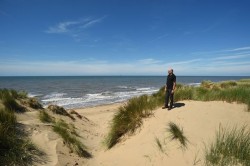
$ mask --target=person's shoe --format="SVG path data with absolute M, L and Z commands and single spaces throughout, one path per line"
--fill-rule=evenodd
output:
M 173 107 L 168 107 L 168 110 L 171 110 L 172 108 Z

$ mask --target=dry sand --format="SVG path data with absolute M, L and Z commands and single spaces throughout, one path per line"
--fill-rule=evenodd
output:
M 33 142 L 47 154 L 45 163 L 37 163 L 36 165 L 62 166 L 67 165 L 111 166 L 149 166 L 174 165 L 183 166 L 202 165 L 204 146 L 214 140 L 215 133 L 219 128 L 219 126 L 228 127 L 248 125 L 250 128 L 250 112 L 246 112 L 247 108 L 244 104 L 229 103 L 218 101 L 209 102 L 189 101 L 177 102 L 177 107 L 169 111 L 165 109 L 158 109 L 154 111 L 154 115 L 145 119 L 142 126 L 136 133 L 125 138 L 111 149 L 107 150 L 103 144 L 103 141 L 109 130 L 109 125 L 112 118 L 121 104 L 115 104 L 75 110 L 85 118 L 74 121 L 66 117 L 56 115 L 69 123 L 73 123 L 77 129 L 77 132 L 81 135 L 80 139 L 84 144 L 88 146 L 88 151 L 94 156 L 90 159 L 80 158 L 69 150 L 63 143 L 62 139 L 52 131 L 51 126 L 42 124 L 37 118 L 37 112 L 29 112 L 22 115 L 18 115 L 18 120 L 24 124 Z M 166 130 L 169 122 L 174 122 L 183 128 L 184 134 L 189 140 L 188 146 L 186 150 L 182 149 L 178 141 L 169 139 L 169 134 Z M 163 147 L 163 151 L 160 150 L 156 143 L 156 138 L 159 139 Z

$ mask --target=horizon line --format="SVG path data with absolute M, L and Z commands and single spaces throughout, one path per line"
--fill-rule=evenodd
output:
M 164 77 L 168 75 L 9 75 L 3 76 L 5 75 L 0 75 L 0 77 Z M 250 75 L 177 75 L 175 76 L 182 77 L 250 77 Z

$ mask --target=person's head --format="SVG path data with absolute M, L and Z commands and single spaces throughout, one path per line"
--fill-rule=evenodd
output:
M 169 75 L 173 74 L 173 69 L 171 67 L 169 70 L 168 68 L 168 73 Z

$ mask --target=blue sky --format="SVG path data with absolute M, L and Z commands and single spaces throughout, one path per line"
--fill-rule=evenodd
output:
M 168 68 L 173 68 L 177 75 L 230 75 L 250 75 L 250 0 L 244 0 L 119 0 L 0 0 L 0 76 L 61 75 L 165 75 Z

